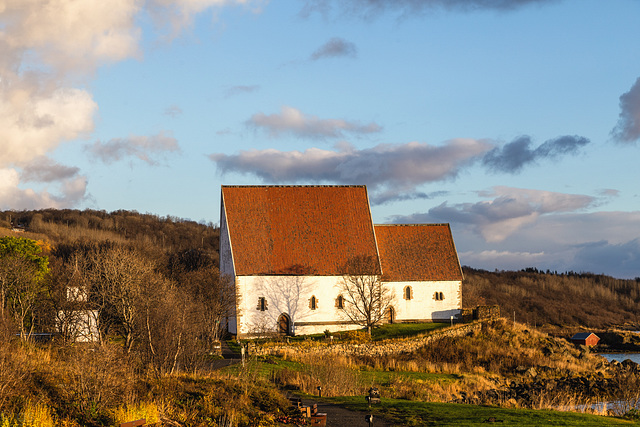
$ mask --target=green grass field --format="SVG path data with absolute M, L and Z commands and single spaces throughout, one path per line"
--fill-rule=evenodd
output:
M 443 383 L 454 382 L 460 378 L 458 375 L 415 372 L 391 371 L 369 370 L 362 370 L 358 373 L 365 383 L 375 384 L 379 386 L 389 386 L 394 378 L 400 378 L 413 381 L 432 382 L 438 382 Z
M 539 410 L 512 409 L 472 405 L 441 403 L 427 403 L 383 398 L 382 403 L 373 406 L 370 411 L 374 416 L 383 417 L 389 421 L 405 426 L 473 426 L 488 423 L 501 425 L 524 426 L 600 426 L 636 425 L 633 421 L 617 418 L 570 412 Z M 353 410 L 369 411 L 363 396 L 331 398 L 326 400 Z
M 423 334 L 449 326 L 449 323 L 417 323 L 413 324 L 407 323 L 405 324 L 399 323 L 389 324 L 381 326 L 372 330 L 372 339 L 376 341 L 386 339 L 403 338 L 412 337 Z

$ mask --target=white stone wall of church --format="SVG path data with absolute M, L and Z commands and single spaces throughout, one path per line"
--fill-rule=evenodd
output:
M 349 320 L 341 316 L 341 310 L 336 307 L 336 300 L 340 292 L 340 286 L 341 276 L 238 276 L 236 281 L 241 302 L 238 318 L 238 328 L 239 334 L 257 334 L 277 331 L 277 320 L 282 313 L 286 313 L 291 318 L 293 333 L 297 335 L 319 333 L 327 330 L 334 331 L 360 328 L 356 325 L 345 324 Z M 260 297 L 266 299 L 267 309 L 263 311 L 258 309 Z M 316 310 L 310 309 L 310 301 L 312 297 L 316 297 Z
M 461 281 L 438 281 L 436 282 L 391 282 L 387 284 L 395 295 L 395 301 L 393 305 L 395 312 L 395 319 L 400 322 L 405 321 L 449 321 L 452 315 L 455 319 L 459 316 L 462 305 L 461 296 Z M 411 289 L 411 299 L 407 300 L 405 294 L 408 285 Z M 436 299 L 436 293 L 442 293 L 443 299 L 441 300 Z
M 228 226 L 226 220 L 224 205 L 221 210 L 220 229 L 220 246 L 219 250 L 220 268 L 220 272 L 221 276 L 229 276 L 233 277 L 235 274 L 233 263 L 231 248 L 231 244 L 229 235 Z
M 341 291 L 341 276 L 240 276 L 236 278 L 238 301 L 238 312 L 236 333 L 240 335 L 273 333 L 278 331 L 277 321 L 280 315 L 286 313 L 291 319 L 291 333 L 298 335 L 318 333 L 328 330 L 332 332 L 359 329 L 357 325 L 349 324 L 348 320 L 336 306 L 336 300 Z M 459 315 L 461 306 L 461 281 L 443 281 L 441 282 L 399 282 L 387 283 L 394 297 L 392 304 L 395 309 L 395 321 L 449 321 L 452 315 L 456 320 Z M 410 286 L 412 290 L 411 300 L 404 299 L 405 286 Z M 259 306 L 260 297 L 266 299 L 266 310 L 260 311 Z M 310 300 L 313 295 L 316 299 L 316 310 L 310 309 Z M 437 301 L 435 292 L 442 293 L 443 299 Z
M 220 245 L 219 249 L 220 271 L 220 277 L 226 277 L 231 283 L 235 283 L 235 273 L 232 256 L 231 245 L 229 235 L 228 226 L 226 220 L 224 205 L 221 210 L 220 231 Z M 237 334 L 236 314 L 238 302 L 238 293 L 236 292 L 233 299 L 235 302 L 232 306 L 227 321 L 227 330 L 232 334 Z M 231 288 L 234 293 L 237 288 L 234 286 Z

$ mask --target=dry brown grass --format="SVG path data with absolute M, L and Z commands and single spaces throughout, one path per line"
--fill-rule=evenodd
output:
M 253 367 L 248 367 L 236 374 L 211 372 L 207 373 L 166 375 L 159 377 L 148 376 L 142 366 L 138 366 L 118 345 L 68 347 L 64 348 L 28 346 L 18 343 L 3 343 L 0 347 L 0 427 L 37 426 L 108 426 L 145 417 L 149 423 L 159 422 L 171 425 L 176 422 L 186 425 L 224 425 L 228 426 L 273 425 L 272 415 L 289 407 L 289 401 Z
M 46 222 L 36 219 L 30 224 L 30 229 L 33 230 L 30 234 L 34 234 L 48 236 L 48 239 L 57 242 L 72 242 L 80 240 L 103 241 L 108 241 L 120 243 L 125 243 L 126 239 L 119 234 L 113 231 L 90 228 L 80 225 L 64 225 L 50 222 Z
M 35 403 L 28 401 L 18 415 L 6 415 L 0 414 L 0 427 L 54 427 L 59 425 L 49 409 L 46 405 L 39 403 Z
M 60 349 L 4 342 L 0 348 L 0 411 L 6 414 L 25 414 L 30 411 L 41 415 L 45 413 L 43 407 L 53 414 L 57 413 L 74 418 L 81 422 L 96 419 L 109 419 L 108 409 L 133 402 L 137 398 L 136 385 L 139 381 L 132 367 L 119 347 L 111 345 L 92 348 L 72 348 Z
M 296 355 L 290 352 L 285 358 L 305 364 L 303 371 L 285 369 L 275 372 L 274 382 L 283 387 L 293 387 L 310 394 L 317 394 L 317 387 L 322 387 L 322 394 L 327 397 L 363 394 L 366 387 L 357 373 L 358 368 L 350 358 L 343 356 L 330 356 L 308 353 L 301 355 Z
M 282 386 L 295 386 L 308 393 L 316 393 L 316 387 L 321 384 L 326 395 L 363 395 L 370 385 L 379 386 L 386 397 L 423 401 L 448 402 L 453 400 L 514 407 L 524 406 L 542 409 L 565 408 L 569 410 L 590 410 L 592 404 L 601 402 L 602 398 L 581 394 L 564 386 L 549 390 L 533 391 L 527 401 L 511 399 L 508 385 L 513 381 L 522 382 L 533 381 L 523 373 L 527 368 L 535 368 L 538 372 L 536 380 L 558 378 L 573 375 L 609 374 L 604 370 L 601 358 L 574 346 L 565 341 L 528 328 L 524 325 L 503 319 L 486 325 L 479 331 L 463 337 L 446 337 L 434 342 L 412 354 L 381 357 L 359 357 L 340 355 L 313 354 L 313 347 L 302 353 L 282 351 L 285 358 L 306 364 L 303 370 L 285 370 L 278 374 L 275 381 Z M 388 373 L 379 379 L 378 383 L 366 383 L 362 378 L 376 378 L 375 372 L 365 375 L 364 370 Z M 627 385 L 620 384 L 619 390 L 630 389 Z M 432 378 L 419 374 L 435 374 Z M 498 390 L 497 394 L 488 392 Z
M 596 356 L 586 353 L 563 340 L 550 337 L 540 332 L 529 329 L 524 325 L 502 319 L 490 325 L 486 325 L 479 331 L 464 337 L 444 337 L 432 345 L 425 346 L 413 355 L 407 356 L 403 360 L 414 362 L 426 367 L 428 362 L 438 365 L 447 365 L 450 372 L 456 371 L 451 366 L 457 366 L 457 372 L 474 372 L 481 373 L 480 368 L 492 375 L 512 375 L 517 367 L 544 367 L 543 371 L 555 376 L 559 372 L 570 372 L 580 374 L 597 371 L 600 360 Z

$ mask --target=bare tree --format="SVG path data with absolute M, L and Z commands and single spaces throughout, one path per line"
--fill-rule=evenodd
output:
M 119 327 L 125 340 L 125 349 L 130 352 L 137 337 L 136 323 L 143 289 L 155 280 L 153 267 L 153 263 L 134 250 L 119 246 L 114 246 L 101 249 L 91 254 L 90 262 L 89 279 L 93 283 L 92 293 L 90 299 L 99 313 L 100 329 L 106 331 L 113 326 Z
M 138 352 L 157 375 L 195 368 L 204 362 L 204 356 L 211 351 L 213 342 L 219 339 L 223 320 L 227 316 L 232 300 L 226 291 L 227 281 L 220 279 L 219 272 L 211 255 L 197 249 L 188 249 L 169 253 L 160 267 L 165 276 L 155 275 L 155 281 L 143 283 L 139 297 L 138 312 Z
M 188 294 L 196 304 L 196 317 L 195 321 L 200 327 L 200 338 L 210 344 L 215 341 L 219 340 L 224 328 L 224 322 L 234 303 L 235 292 L 228 278 L 220 277 L 220 272 L 216 265 L 218 255 L 202 250 L 193 248 L 174 252 L 167 255 L 164 265 L 165 276 L 169 278 Z
M 228 278 L 220 277 L 218 268 L 212 265 L 194 271 L 188 272 L 181 277 L 181 285 L 190 296 L 196 303 L 196 311 L 197 319 L 194 319 L 198 324 L 201 330 L 202 338 L 206 340 L 209 344 L 220 339 L 224 326 L 224 322 L 234 302 L 233 296 L 229 289 L 231 287 Z
M 394 296 L 381 280 L 380 267 L 376 258 L 371 256 L 356 256 L 349 260 L 343 269 L 344 273 L 341 282 L 341 288 L 343 300 L 343 306 L 342 313 L 344 317 L 356 324 L 367 328 L 369 336 L 373 327 L 379 324 L 392 304 Z
M 138 311 L 137 325 L 139 334 L 139 353 L 157 375 L 176 372 L 189 346 L 193 346 L 198 338 L 196 328 L 196 312 L 195 303 L 186 292 L 174 283 L 168 280 L 160 280 L 149 286 L 144 286 L 141 290 Z

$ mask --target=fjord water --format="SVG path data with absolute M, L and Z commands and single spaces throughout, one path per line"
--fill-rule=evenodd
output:
M 606 358 L 610 363 L 613 359 L 619 362 L 623 362 L 624 360 L 629 359 L 634 362 L 640 364 L 640 353 L 600 353 L 600 355 Z

